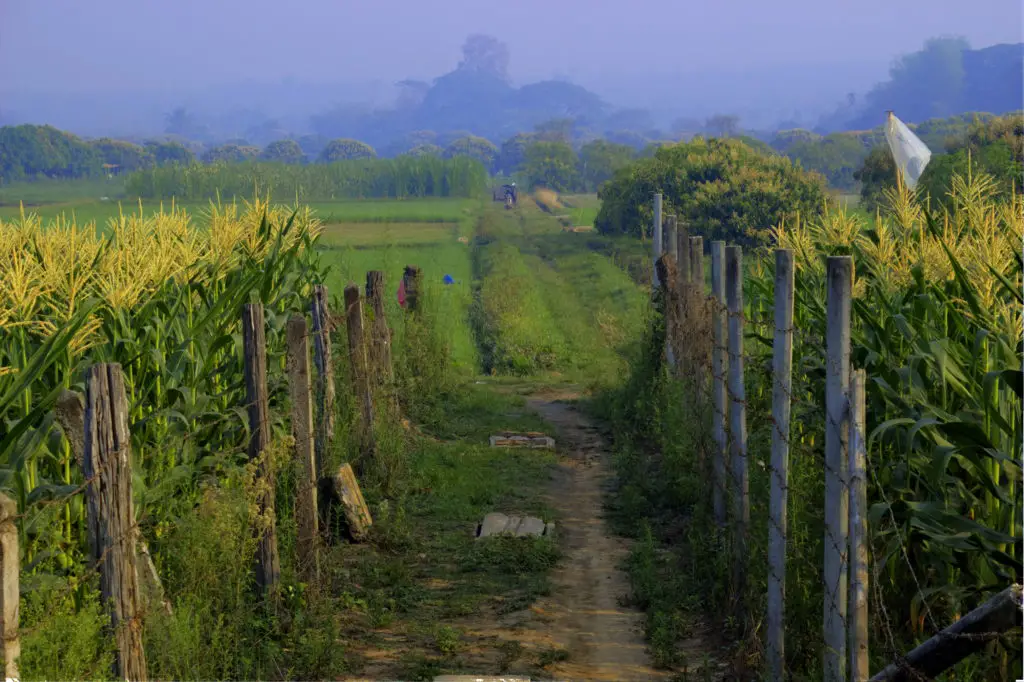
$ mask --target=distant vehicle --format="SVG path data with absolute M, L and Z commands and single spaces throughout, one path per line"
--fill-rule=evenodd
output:
M 497 201 L 504 201 L 506 209 L 510 209 L 517 204 L 517 195 L 518 195 L 516 183 L 512 183 L 510 184 L 502 185 L 501 189 L 494 193 L 494 199 Z

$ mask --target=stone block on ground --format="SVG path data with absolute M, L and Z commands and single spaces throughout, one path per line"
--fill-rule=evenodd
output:
M 550 535 L 554 527 L 551 523 L 545 524 L 541 519 L 534 517 L 509 516 L 501 513 L 493 512 L 486 515 L 477 528 L 476 535 L 477 539 L 498 535 L 529 536 L 543 536 Z
M 490 437 L 489 441 L 491 447 L 518 447 L 540 449 L 554 449 L 555 445 L 554 439 L 542 433 L 536 432 L 517 433 L 515 432 L 501 432 Z

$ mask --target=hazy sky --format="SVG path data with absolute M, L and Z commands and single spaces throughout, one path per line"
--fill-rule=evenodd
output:
M 632 0 L 430 0 L 0 0 L 0 90 L 82 91 L 116 89 L 177 90 L 244 79 L 275 81 L 289 76 L 308 82 L 391 81 L 407 77 L 430 78 L 450 70 L 458 61 L 460 46 L 467 33 L 488 32 L 510 46 L 512 77 L 523 83 L 560 73 L 600 91 L 599 83 L 627 80 L 642 73 L 663 74 L 832 63 L 873 65 L 882 69 L 898 54 L 917 50 L 928 37 L 946 34 L 964 35 L 975 47 L 1022 40 L 1021 0 Z

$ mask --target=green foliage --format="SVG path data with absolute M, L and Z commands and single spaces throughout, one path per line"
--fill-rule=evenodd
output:
M 306 161 L 306 156 L 299 143 L 294 140 L 279 140 L 270 143 L 260 154 L 260 159 L 265 161 L 278 162 L 288 164 L 300 164 Z
M 626 166 L 635 158 L 635 151 L 631 146 L 617 144 L 603 140 L 595 140 L 586 144 L 581 148 L 579 156 L 580 172 L 585 189 L 589 192 L 596 192 L 603 183 L 611 179 L 617 171 Z
M 854 173 L 854 179 L 861 184 L 860 196 L 861 200 L 861 207 L 872 213 L 883 205 L 885 190 L 896 186 L 897 179 L 897 168 L 890 149 L 887 145 L 874 147 L 867 155 L 861 168 Z
M 351 198 L 476 197 L 486 190 L 487 171 L 476 161 L 463 157 L 447 160 L 431 157 L 407 157 L 391 159 L 370 159 L 359 161 L 342 161 L 329 164 L 292 165 L 266 162 L 250 162 L 234 164 L 175 166 L 143 170 L 129 176 L 124 185 L 130 197 L 177 199 L 186 201 L 251 196 L 255 187 L 260 193 L 272 192 L 274 196 L 303 201 Z
M 338 161 L 346 161 L 372 159 L 377 157 L 376 151 L 370 146 L 357 140 L 349 139 L 333 139 L 323 149 L 317 159 L 319 163 L 332 163 Z
M 1015 114 L 973 123 L 966 140 L 950 145 L 949 153 L 933 157 L 920 179 L 919 187 L 936 201 L 952 206 L 953 199 L 946 192 L 955 176 L 977 175 L 980 171 L 992 177 L 996 184 L 997 196 L 1005 201 L 1015 192 L 1018 196 L 1024 193 L 1024 114 Z
M 558 192 L 575 191 L 580 185 L 578 166 L 579 160 L 571 145 L 566 142 L 550 141 L 535 141 L 526 148 L 525 157 L 521 172 L 526 179 L 526 183 L 530 188 L 545 187 Z
M 203 156 L 203 161 L 208 164 L 221 163 L 238 163 L 256 158 L 260 155 L 260 151 L 257 147 L 233 143 L 229 143 L 209 149 Z
M 738 244 L 762 244 L 767 242 L 769 228 L 797 214 L 812 216 L 820 213 L 826 202 L 825 184 L 819 175 L 807 173 L 794 166 L 788 158 L 762 155 L 736 139 L 697 139 L 659 149 L 652 158 L 640 160 L 621 170 L 599 191 L 603 204 L 594 225 L 603 234 L 651 235 L 652 221 L 651 195 L 663 192 L 665 214 L 674 213 L 696 234 L 704 235 L 706 239 L 723 239 Z
M 92 146 L 73 135 L 49 126 L 20 125 L 0 127 L 0 182 L 9 182 L 40 177 L 47 178 L 76 178 L 98 175 L 102 170 L 102 157 Z
M 425 143 L 423 144 L 419 144 L 408 150 L 405 154 L 413 157 L 424 156 L 432 156 L 440 158 L 444 155 L 444 148 L 434 144 Z
M 786 155 L 804 169 L 817 172 L 824 176 L 830 187 L 846 190 L 854 189 L 855 183 L 855 174 L 862 165 L 868 154 L 868 150 L 857 136 L 846 133 L 835 133 L 818 139 L 797 140 L 787 143 Z
M 109 618 L 101 606 L 95 584 L 73 589 L 67 581 L 60 580 L 47 587 L 38 587 L 24 591 L 20 610 L 21 654 L 18 660 L 20 680 L 110 680 L 115 648 L 113 638 L 107 633 Z M 80 599 L 81 609 L 75 606 Z
M 518 133 L 502 143 L 495 165 L 498 172 L 507 175 L 512 175 L 521 169 L 526 159 L 526 150 L 535 139 L 536 135 L 529 133 Z
M 444 150 L 443 154 L 444 158 L 453 158 L 457 156 L 464 156 L 477 160 L 486 168 L 491 169 L 498 154 L 498 148 L 488 140 L 475 136 L 465 136 L 457 139 L 450 143 Z
M 100 154 L 103 164 L 117 166 L 117 172 L 130 172 L 152 166 L 155 159 L 148 149 L 132 143 L 106 138 L 102 138 L 88 143 Z
M 147 141 L 144 146 L 154 159 L 157 165 L 161 166 L 177 164 L 178 165 L 189 165 L 195 161 L 195 156 L 192 151 L 179 142 L 171 141 Z

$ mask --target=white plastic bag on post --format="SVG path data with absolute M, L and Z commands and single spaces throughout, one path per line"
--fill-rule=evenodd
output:
M 899 119 L 890 111 L 888 117 L 885 133 L 887 141 L 897 166 L 901 172 L 908 187 L 914 189 L 931 157 L 931 153 L 927 146 Z

